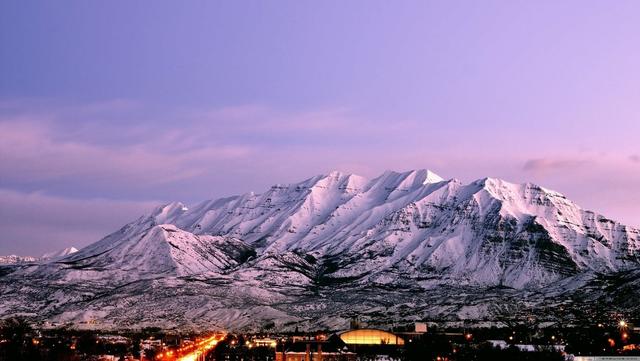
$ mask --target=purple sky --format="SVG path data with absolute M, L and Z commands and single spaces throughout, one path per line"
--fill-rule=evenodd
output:
M 161 202 L 179 200 L 187 203 L 250 191 L 261 192 L 274 183 L 292 182 L 335 169 L 372 177 L 387 169 L 402 170 L 427 167 L 444 177 L 469 181 L 491 175 L 515 182 L 531 181 L 563 193 L 582 206 L 632 225 L 640 226 L 640 1 L 397 1 L 192 1 L 185 3 L 154 1 L 71 1 L 59 2 L 4 0 L 0 6 L 0 254 L 38 254 L 72 245 L 81 247 L 102 237 Z

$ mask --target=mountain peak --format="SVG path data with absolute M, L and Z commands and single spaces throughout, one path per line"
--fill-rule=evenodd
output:
M 531 182 L 521 183 L 514 183 L 497 178 L 490 177 L 486 177 L 477 180 L 472 183 L 492 193 L 500 193 L 508 191 L 519 193 L 530 192 L 535 192 L 539 194 L 543 194 L 554 197 L 566 199 L 564 195 L 556 191 L 543 187 Z
M 74 247 L 68 247 L 66 248 L 58 251 L 46 253 L 40 258 L 46 260 L 52 259 L 56 259 L 64 257 L 77 252 L 79 250 Z
M 166 223 L 170 223 L 171 220 L 187 211 L 188 209 L 184 203 L 178 202 L 172 202 L 167 204 L 159 206 L 152 211 L 151 216 L 155 219 L 158 224 Z
M 444 179 L 437 174 L 432 171 L 428 169 L 421 169 L 413 171 L 417 173 L 422 177 L 424 177 L 423 184 L 439 183 L 440 182 L 444 181 Z
M 415 183 L 419 183 L 424 185 L 429 184 L 436 183 L 444 181 L 444 179 L 434 172 L 428 169 L 416 169 L 403 172 L 399 172 L 390 170 L 385 171 L 380 177 L 376 178 L 377 179 L 392 177 L 402 177 L 405 183 L 411 182 Z

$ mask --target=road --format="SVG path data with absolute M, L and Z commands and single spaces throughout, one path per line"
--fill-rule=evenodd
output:
M 162 353 L 156 356 L 156 360 L 171 361 L 204 361 L 206 354 L 214 348 L 220 340 L 224 339 L 224 336 L 219 335 L 215 335 L 201 340 L 194 344 L 186 346 L 170 351 Z

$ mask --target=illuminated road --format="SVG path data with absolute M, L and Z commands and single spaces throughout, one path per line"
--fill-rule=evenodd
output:
M 219 341 L 225 337 L 220 335 L 215 335 L 201 340 L 194 344 L 182 347 L 176 350 L 163 353 L 156 356 L 156 360 L 179 361 L 203 361 L 207 353 L 215 347 Z
M 215 347 L 219 340 L 219 336 L 213 336 L 203 340 L 199 342 L 195 345 L 195 350 L 194 350 L 187 354 L 178 358 L 179 361 L 198 361 L 203 360 L 207 353 L 214 347 Z

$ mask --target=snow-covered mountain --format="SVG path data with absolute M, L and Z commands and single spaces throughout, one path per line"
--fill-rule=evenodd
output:
M 0 265 L 4 265 L 23 264 L 44 262 L 56 260 L 78 251 L 75 247 L 69 247 L 64 249 L 52 252 L 46 253 L 40 257 L 11 255 L 5 256 L 0 256 Z
M 71 246 L 73 247 L 68 247 L 64 249 L 52 252 L 51 252 L 46 253 L 39 258 L 42 260 L 56 260 L 62 258 L 66 256 L 74 253 L 78 251 L 75 247 Z
M 445 180 L 425 169 L 400 173 L 388 171 L 371 181 L 359 176 L 334 172 L 289 185 L 276 185 L 262 194 L 253 193 L 203 202 L 190 207 L 178 202 L 164 205 L 96 243 L 53 262 L 35 266 L 12 268 L 0 281 L 5 289 L 0 296 L 0 316 L 21 312 L 52 321 L 109 325 L 152 325 L 184 327 L 254 328 L 273 322 L 278 326 L 339 327 L 355 314 L 372 323 L 393 323 L 421 319 L 469 320 L 496 319 L 503 312 L 495 305 L 524 303 L 520 309 L 527 312 L 551 305 L 599 300 L 614 309 L 620 300 L 606 301 L 616 290 L 603 291 L 608 283 L 623 279 L 629 284 L 637 284 L 640 271 L 640 231 L 579 207 L 561 194 L 533 184 L 515 184 L 488 177 L 466 184 L 455 179 Z M 576 319 L 570 311 L 564 317 Z

